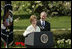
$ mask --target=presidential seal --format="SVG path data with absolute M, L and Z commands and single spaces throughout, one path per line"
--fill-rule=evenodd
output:
M 48 35 L 46 34 L 42 34 L 40 38 L 41 42 L 43 43 L 47 43 L 48 41 Z

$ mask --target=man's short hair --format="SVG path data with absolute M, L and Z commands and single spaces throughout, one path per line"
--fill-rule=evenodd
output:
M 44 11 L 40 13 L 40 17 L 43 13 L 46 14 L 47 17 L 47 13 Z

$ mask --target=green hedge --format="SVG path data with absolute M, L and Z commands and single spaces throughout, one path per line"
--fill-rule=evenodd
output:
M 22 31 L 15 31 L 14 34 L 14 41 L 17 42 L 24 42 L 24 38 L 25 39 L 22 34 L 24 32 Z
M 52 30 L 53 33 L 54 38 L 53 36 L 54 40 L 54 41 L 60 39 L 71 39 L 71 30 L 63 30 L 65 31 L 59 30 L 54 30 L 53 32 Z M 24 38 L 25 39 L 22 34 L 23 34 L 24 31 L 14 31 L 14 41 L 17 42 L 24 42 Z
M 71 30 L 63 30 L 65 31 L 60 30 L 56 30 L 52 32 L 54 33 L 53 34 L 56 40 L 57 38 L 57 40 L 60 39 L 70 39 L 71 37 Z

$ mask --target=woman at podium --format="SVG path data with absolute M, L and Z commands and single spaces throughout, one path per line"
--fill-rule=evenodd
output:
M 24 37 L 33 32 L 40 32 L 40 28 L 36 25 L 37 23 L 37 17 L 34 15 L 33 15 L 30 17 L 30 21 L 31 25 L 27 27 L 27 28 L 23 34 Z

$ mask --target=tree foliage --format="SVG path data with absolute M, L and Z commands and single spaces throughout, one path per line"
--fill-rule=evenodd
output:
M 15 15 L 19 15 L 30 14 L 36 14 L 38 17 L 42 11 L 46 11 L 48 15 L 53 16 L 57 15 L 60 16 L 64 16 L 62 15 L 66 16 L 64 15 L 68 16 L 66 15 L 70 16 L 71 14 L 71 1 L 12 1 L 13 11 L 14 16 Z M 4 1 L 1 1 L 1 8 L 4 8 Z

